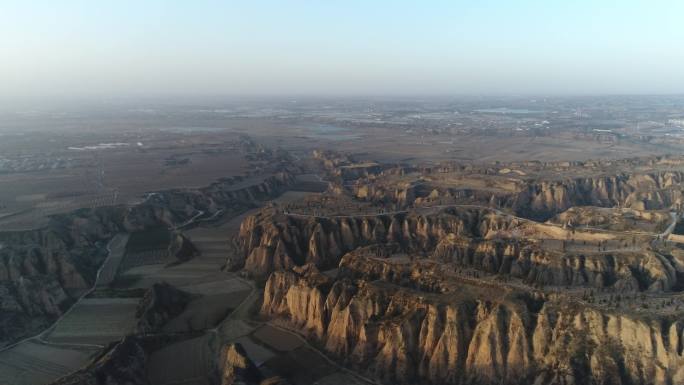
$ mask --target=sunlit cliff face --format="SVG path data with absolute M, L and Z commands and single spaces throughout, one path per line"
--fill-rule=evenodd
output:
M 478 296 L 453 300 L 449 294 L 429 295 L 410 289 L 396 289 L 365 280 L 333 279 L 323 276 L 311 265 L 302 270 L 273 273 L 266 284 L 261 312 L 287 324 L 317 341 L 331 354 L 351 367 L 389 383 L 504 383 L 534 382 L 543 384 L 576 383 L 610 380 L 616 383 L 650 383 L 665 384 L 682 380 L 683 359 L 681 345 L 683 324 L 676 322 L 646 319 L 614 314 L 605 314 L 590 307 L 539 297 L 500 293 L 487 300 L 486 288 L 480 288 Z M 464 291 L 471 284 L 462 283 Z

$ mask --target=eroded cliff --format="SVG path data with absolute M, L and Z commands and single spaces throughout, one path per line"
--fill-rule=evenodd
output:
M 221 180 L 205 188 L 184 190 L 170 190 L 151 194 L 141 203 L 132 207 L 120 206 L 81 209 L 68 214 L 54 216 L 46 228 L 22 231 L 0 232 L 0 346 L 44 328 L 61 315 L 78 296 L 94 285 L 97 271 L 107 255 L 107 243 L 116 233 L 137 231 L 160 227 L 175 228 L 218 215 L 232 216 L 259 205 L 285 191 L 293 182 L 292 174 L 281 172 L 264 178 L 251 184 L 239 178 Z M 169 251 L 180 260 L 191 258 L 196 252 L 191 243 L 181 235 L 175 234 Z
M 376 204 L 389 204 L 397 208 L 404 208 L 426 206 L 443 202 L 451 202 L 473 204 L 510 209 L 520 216 L 537 220 L 545 220 L 574 206 L 628 207 L 640 210 L 666 209 L 674 206 L 679 207 L 684 201 L 682 186 L 684 182 L 684 172 L 674 171 L 630 172 L 577 177 L 565 176 L 528 179 L 522 177 L 506 179 L 489 175 L 484 171 L 474 174 L 462 175 L 452 182 L 453 186 L 445 186 L 438 177 L 429 175 L 428 181 L 419 181 L 396 183 L 389 183 L 380 178 L 359 179 L 352 187 L 353 193 L 358 199 L 370 201 Z
M 549 234 L 562 244 L 572 236 L 592 242 L 609 240 L 593 234 L 575 233 L 557 226 L 534 223 L 483 208 L 455 208 L 451 207 L 422 213 L 416 212 L 368 216 L 324 217 L 283 215 L 268 209 L 245 219 L 241 225 L 239 240 L 245 260 L 243 269 L 256 277 L 266 277 L 270 272 L 288 269 L 310 263 L 321 269 L 335 268 L 344 254 L 372 246 L 399 252 L 425 256 L 456 267 L 473 268 L 488 274 L 498 274 L 522 279 L 529 284 L 548 286 L 578 286 L 625 291 L 669 291 L 680 286 L 681 277 L 684 272 L 684 258 L 676 254 L 669 254 L 665 251 L 624 247 L 611 251 L 603 247 L 568 252 L 547 247 L 541 239 L 523 236 L 527 233 Z
M 312 266 L 293 271 L 273 273 L 266 284 L 261 313 L 305 334 L 338 360 L 348 366 L 388 383 L 465 384 L 606 384 L 672 384 L 684 381 L 684 362 L 682 343 L 684 323 L 666 318 L 632 316 L 615 312 L 604 312 L 582 304 L 516 291 L 494 290 L 461 283 L 460 291 L 449 294 L 436 294 L 379 281 L 354 280 L 344 277 L 335 280 L 321 274 Z

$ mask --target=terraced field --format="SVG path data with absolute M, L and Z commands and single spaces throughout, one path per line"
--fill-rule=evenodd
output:
M 180 384 L 185 385 L 208 385 L 208 376 L 211 372 L 213 365 L 214 350 L 211 345 L 213 340 L 213 335 L 208 334 L 204 336 L 190 339 L 172 344 L 153 352 L 150 356 L 148 363 L 148 377 L 152 385 L 176 385 Z
M 42 385 L 78 369 L 96 355 L 98 349 L 85 347 L 62 347 L 49 345 L 33 340 L 23 342 L 8 350 L 0 352 L 0 385 Z
M 357 378 L 345 372 L 314 350 L 303 340 L 294 335 L 267 324 L 256 329 L 249 335 L 244 335 L 233 340 L 242 345 L 250 358 L 259 368 L 265 376 L 278 375 L 285 377 L 292 383 L 296 385 L 318 385 L 322 384 L 333 385 L 358 385 L 363 383 Z M 234 327 L 226 328 L 227 332 Z
M 362 381 L 355 377 L 342 371 L 339 371 L 332 374 L 323 377 L 316 380 L 316 385 L 365 385 L 368 383 Z
M 233 293 L 210 295 L 206 295 L 190 302 L 183 312 L 178 316 L 169 321 L 163 328 L 163 332 L 186 332 L 210 329 L 218 325 L 244 298 L 248 292 L 237 292 Z
M 248 356 L 254 363 L 258 367 L 277 356 L 277 353 L 260 343 L 251 336 L 242 336 L 234 341 L 240 343 L 245 350 Z
M 318 379 L 324 378 L 338 371 L 335 367 L 308 346 L 302 346 L 289 352 L 280 354 L 271 358 L 264 363 L 262 371 L 271 371 L 285 377 L 291 382 L 296 385 L 311 385 L 316 384 Z
M 108 247 L 109 249 L 109 255 L 100 269 L 97 277 L 96 284 L 97 288 L 107 287 L 114 281 L 119 270 L 119 268 L 125 254 L 125 249 L 129 238 L 129 234 L 117 234 L 109 243 Z
M 205 295 L 242 293 L 250 291 L 250 286 L 241 279 L 232 273 L 225 273 L 222 280 L 207 282 L 184 286 L 180 287 L 184 290 L 193 293 Z
M 146 264 L 130 262 L 130 269 L 120 269 L 121 273 L 117 279 L 116 286 L 122 288 L 146 288 L 157 282 L 165 282 L 180 287 L 186 287 L 211 282 L 222 281 L 234 276 L 220 271 L 225 263 L 227 254 L 230 250 L 229 239 L 229 233 L 221 227 L 209 228 L 201 227 L 188 231 L 185 235 L 189 237 L 200 253 L 199 255 L 189 261 L 176 265 L 171 266 L 167 265 L 169 260 L 159 260 L 153 263 Z M 149 261 L 153 261 L 154 256 L 148 254 Z M 138 253 L 149 253 L 149 251 L 139 251 Z
M 220 271 L 225 261 L 230 248 L 229 237 L 229 232 L 224 230 L 222 226 L 217 228 L 197 228 L 187 232 L 191 240 L 200 252 L 199 256 L 188 262 L 165 270 L 164 274 L 171 272 L 178 273 L 182 272 L 182 276 L 187 277 L 193 276 L 198 277 L 185 285 L 179 285 L 181 289 L 191 293 L 203 295 L 202 297 L 191 302 L 183 313 L 169 322 L 165 327 L 165 331 L 177 331 L 175 332 L 198 330 L 213 328 L 241 303 L 251 290 L 250 286 L 244 282 L 234 274 Z
M 141 288 L 147 288 L 158 282 L 165 282 L 178 287 L 185 287 L 232 278 L 232 275 L 220 271 L 218 267 L 214 264 L 207 265 L 199 258 L 178 265 L 170 266 L 162 264 L 143 266 L 133 268 L 119 275 L 115 284 L 116 288 L 124 288 L 128 289 Z
M 137 252 L 127 252 L 123 260 L 121 267 L 122 272 L 138 266 L 157 265 L 164 265 L 172 262 L 175 260 L 169 253 L 167 249 L 156 249 L 154 250 L 149 250 Z
M 228 253 L 231 249 L 231 245 L 230 241 L 233 230 L 231 227 L 232 220 L 216 227 L 200 227 L 189 230 L 185 234 L 200 252 L 200 260 L 205 264 L 214 267 L 218 266 L 220 268 L 225 262 Z
M 103 345 L 109 342 L 116 341 L 132 331 L 135 325 L 135 312 L 140 299 L 134 298 L 85 298 L 73 307 L 71 311 L 56 324 L 44 337 L 49 342 L 58 343 Z
M 290 351 L 298 348 L 303 345 L 304 342 L 300 339 L 289 333 L 280 330 L 269 325 L 265 325 L 257 329 L 253 334 L 253 336 L 260 341 L 279 351 L 284 352 Z
M 126 248 L 127 253 L 134 253 L 167 248 L 171 239 L 171 234 L 166 228 L 156 228 L 154 229 L 133 232 L 130 236 Z
M 170 232 L 166 229 L 153 229 L 151 230 L 141 231 L 130 234 L 125 249 L 125 254 L 120 264 L 119 271 L 124 272 L 136 267 L 161 264 L 166 264 L 175 260 L 168 252 L 168 248 L 171 238 Z
M 238 219 L 216 227 L 200 227 L 186 232 L 201 254 L 187 262 L 168 266 L 167 237 L 163 231 L 117 235 L 109 244 L 110 254 L 97 275 L 96 287 L 100 293 L 108 293 L 108 287 L 124 289 L 146 289 L 156 282 L 167 282 L 201 297 L 191 302 L 183 313 L 169 322 L 164 331 L 179 332 L 206 330 L 219 326 L 229 313 L 241 304 L 251 291 L 251 286 L 233 273 L 221 271 L 228 255 L 232 250 L 231 237 L 237 229 Z M 83 366 L 96 354 L 99 348 L 132 332 L 135 325 L 135 312 L 140 298 L 116 298 L 104 296 L 87 297 L 80 300 L 51 328 L 41 335 L 44 342 L 37 340 L 26 341 L 9 350 L 0 353 L 0 385 L 41 385 L 67 374 Z M 217 334 L 208 332 L 205 336 L 173 344 L 153 353 L 149 363 L 149 373 L 152 384 L 172 384 L 205 385 L 215 351 L 210 342 Z M 247 336 L 254 328 L 239 321 L 241 325 L 227 325 L 236 337 L 243 336 L 250 351 L 258 357 L 260 364 L 276 355 Z M 168 362 L 183 363 L 169 368 Z

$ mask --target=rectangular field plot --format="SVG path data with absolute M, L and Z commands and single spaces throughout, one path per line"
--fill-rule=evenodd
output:
M 134 298 L 87 298 L 82 300 L 63 318 L 58 322 L 46 338 L 49 342 L 62 343 L 78 343 L 103 344 L 117 340 L 132 332 L 135 325 L 135 312 L 140 299 Z
M 53 381 L 80 368 L 91 360 L 98 352 L 98 348 L 68 348 L 52 346 L 30 340 L 21 343 L 10 349 L 0 353 L 0 384 L 15 385 L 43 385 Z
M 280 330 L 269 325 L 265 325 L 253 332 L 253 335 L 256 339 L 273 348 L 279 351 L 284 352 L 290 351 L 300 347 L 305 343 L 302 340 L 291 334 Z
M 125 254 L 121 262 L 119 270 L 126 271 L 134 267 L 158 264 L 164 264 L 169 263 L 175 260 L 168 252 L 168 248 L 171 241 L 171 234 L 169 230 L 162 228 L 156 229 L 141 231 L 131 233 L 125 247 Z
M 336 372 L 337 369 L 317 353 L 306 346 L 304 346 L 289 352 L 280 354 L 270 359 L 264 363 L 265 369 L 281 375 L 289 380 L 296 385 L 313 385 L 319 379 L 324 378 Z
M 206 242 L 226 242 L 238 234 L 241 223 L 247 216 L 255 214 L 260 211 L 257 207 L 246 211 L 239 215 L 227 219 L 219 225 L 211 226 L 204 226 L 193 228 L 183 233 L 189 237 L 194 244 Z M 201 246 L 199 247 L 201 251 Z
M 120 271 L 126 271 L 139 266 L 143 266 L 159 264 L 168 264 L 177 260 L 173 257 L 172 257 L 167 249 L 155 249 L 151 250 L 148 250 L 136 252 L 127 252 L 123 258 L 120 267 Z
M 125 258 L 126 269 L 126 278 L 133 281 L 138 280 L 139 282 L 134 283 L 137 287 L 150 285 L 155 282 L 165 281 L 178 286 L 182 286 L 224 278 L 220 270 L 224 265 L 229 252 L 231 253 L 230 236 L 223 226 L 217 227 L 200 227 L 189 230 L 184 233 L 201 253 L 188 261 L 180 264 L 169 266 L 164 265 L 177 260 L 170 257 L 164 258 L 162 254 L 155 256 L 146 255 L 149 251 L 137 256 L 133 254 Z M 134 250 L 141 247 L 133 247 Z M 151 252 L 160 252 L 161 250 Z
M 249 334 L 254 330 L 254 327 L 246 323 L 242 320 L 236 319 L 226 320 L 219 328 L 219 332 L 222 338 L 227 341 L 232 341 Z
M 193 245 L 198 249 L 199 253 L 195 258 L 188 262 L 198 266 L 203 266 L 215 270 L 220 270 L 225 263 L 228 256 L 235 251 L 234 246 L 230 245 L 228 240 L 212 241 L 201 241 L 199 242 L 192 238 Z
M 334 373 L 316 380 L 316 385 L 366 385 L 367 383 L 351 375 L 341 371 Z
M 244 349 L 248 356 L 254 363 L 257 367 L 263 364 L 273 358 L 276 357 L 276 353 L 265 347 L 255 342 L 251 337 L 247 336 L 243 336 L 235 340 L 235 342 L 240 343 Z
M 230 234 L 225 231 L 226 223 L 216 226 L 206 226 L 196 227 L 186 231 L 183 233 L 187 236 L 194 242 L 215 241 L 227 240 L 230 238 Z
M 108 243 L 109 254 L 101 268 L 97 276 L 96 287 L 105 287 L 111 284 L 115 279 L 124 256 L 126 246 L 128 239 L 128 234 L 118 234 Z
M 157 282 L 166 282 L 175 286 L 188 290 L 188 286 L 201 284 L 209 282 L 223 281 L 234 278 L 236 274 L 219 271 L 225 260 L 217 261 L 205 261 L 201 255 L 187 262 L 170 266 L 163 264 L 151 265 L 134 267 L 119 275 L 114 285 L 116 288 L 146 288 Z M 238 287 L 237 288 L 223 291 L 224 292 L 237 291 Z M 216 294 L 213 291 L 208 294 Z
M 185 231 L 184 234 L 195 244 L 209 243 L 218 242 L 228 241 L 232 235 L 225 230 L 226 224 L 222 224 L 215 227 L 198 227 Z
M 213 294 L 230 293 L 250 291 L 250 286 L 239 279 L 233 278 L 227 275 L 225 279 L 185 286 L 181 287 L 184 290 L 192 293 L 208 295 Z
M 234 293 L 211 295 L 204 296 L 190 302 L 182 313 L 178 316 L 170 320 L 163 328 L 163 332 L 186 332 L 204 330 L 212 328 L 219 324 L 246 296 L 249 292 L 237 292 Z
M 221 257 L 225 258 L 227 252 L 229 247 L 228 240 L 220 240 L 202 241 L 198 241 L 192 238 L 193 245 L 200 251 L 201 255 L 211 256 L 216 257 Z
M 208 256 L 224 258 L 226 257 L 226 253 L 230 250 L 230 243 L 231 233 L 222 227 L 212 228 L 198 228 L 190 230 L 186 234 L 194 245 L 200 252 L 202 256 Z
M 205 385 L 209 383 L 208 377 L 211 373 L 213 368 L 214 352 L 211 346 L 211 335 L 203 336 L 178 342 L 162 348 L 151 353 L 148 363 L 148 377 L 152 385 L 169 385 L 173 384 L 196 385 Z
M 294 185 L 291 189 L 297 192 L 311 192 L 320 193 L 326 191 L 328 183 L 321 180 L 319 176 L 314 174 L 305 174 L 296 176 L 296 180 Z
M 171 239 L 171 234 L 169 230 L 162 228 L 155 229 L 133 232 L 130 236 L 126 249 L 127 252 L 134 253 L 167 248 L 169 246 Z

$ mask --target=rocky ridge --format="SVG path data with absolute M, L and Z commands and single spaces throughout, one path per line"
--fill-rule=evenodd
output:
M 428 205 L 432 202 L 447 201 L 510 209 L 519 216 L 537 220 L 546 220 L 574 206 L 625 207 L 640 210 L 653 210 L 680 207 L 684 199 L 682 188 L 684 184 L 684 172 L 675 170 L 630 173 L 622 172 L 605 175 L 573 177 L 572 176 L 542 179 L 511 178 L 503 188 L 452 187 L 444 187 L 429 180 L 433 178 L 439 179 L 439 175 L 428 175 L 427 182 L 383 183 L 381 178 L 359 178 L 351 188 L 355 197 L 381 205 L 400 208 Z M 488 183 L 485 175 L 477 174 L 472 178 L 479 178 Z
M 261 313 L 304 334 L 345 365 L 379 379 L 384 383 L 421 384 L 671 384 L 684 381 L 683 323 L 673 319 L 645 318 L 601 311 L 588 306 L 535 296 L 529 293 L 490 291 L 473 296 L 435 294 L 385 283 L 342 277 L 331 279 L 310 266 L 272 274 L 266 285 Z M 462 290 L 474 290 L 466 285 L 461 285 Z
M 525 233 L 530 226 L 539 233 L 538 227 L 549 227 L 545 231 L 567 231 L 560 228 L 527 222 L 486 209 L 468 208 L 445 208 L 433 213 L 421 214 L 415 212 L 370 216 L 357 216 L 324 218 L 320 217 L 295 217 L 264 211 L 245 219 L 241 225 L 239 240 L 244 258 L 244 270 L 253 276 L 265 278 L 273 271 L 285 270 L 310 263 L 321 269 L 336 268 L 344 255 L 361 247 L 377 245 L 399 252 L 421 255 L 457 267 L 475 268 L 490 274 L 498 274 L 519 278 L 530 284 L 558 286 L 579 286 L 612 289 L 622 291 L 670 291 L 679 285 L 684 268 L 684 260 L 680 254 L 666 254 L 662 251 L 646 250 L 629 252 L 565 253 L 546 250 L 540 242 L 533 239 L 516 237 L 515 233 Z
M 90 385 L 113 384 L 140 385 L 149 385 L 150 383 L 147 377 L 146 368 L 145 364 L 149 355 L 143 343 L 136 337 L 126 337 L 121 342 L 116 344 L 106 353 L 84 368 L 64 377 L 52 383 L 51 385 Z
M 289 173 L 284 172 L 267 177 L 255 185 L 240 186 L 240 180 L 227 179 L 197 190 L 172 190 L 151 194 L 144 202 L 131 207 L 119 206 L 90 209 L 81 209 L 71 213 L 53 217 L 46 228 L 22 231 L 0 232 L 0 341 L 0 346 L 44 328 L 61 315 L 79 294 L 90 288 L 94 283 L 97 270 L 107 256 L 106 244 L 116 233 L 139 231 L 150 228 L 163 227 L 173 228 L 188 223 L 193 217 L 209 218 L 216 214 L 234 215 L 255 207 L 285 191 L 295 180 Z M 171 246 L 171 252 L 182 259 L 191 257 L 194 253 L 192 245 L 181 236 L 176 236 Z

